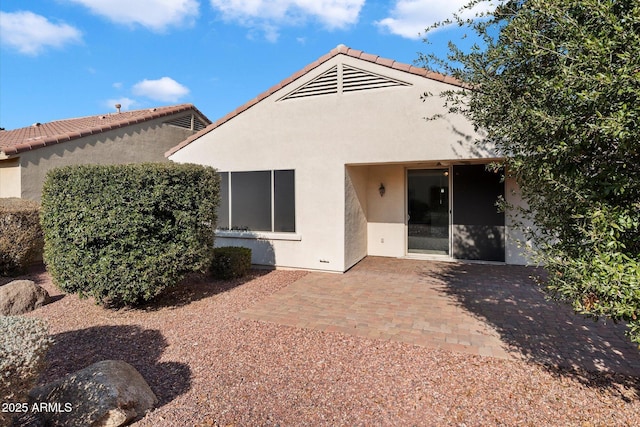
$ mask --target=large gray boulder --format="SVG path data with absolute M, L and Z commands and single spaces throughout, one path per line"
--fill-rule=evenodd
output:
M 28 280 L 15 280 L 0 287 L 0 315 L 20 315 L 31 311 L 46 304 L 50 301 L 50 296 L 46 290 L 32 281 Z
M 143 378 L 134 367 L 123 361 L 105 360 L 66 376 L 56 381 L 34 389 L 30 393 L 30 409 L 34 404 L 45 409 L 37 415 L 44 425 L 59 426 L 118 427 L 144 416 L 147 411 L 151 410 L 158 401 L 155 395 Z

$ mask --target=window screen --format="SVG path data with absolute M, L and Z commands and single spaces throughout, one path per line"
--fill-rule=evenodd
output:
M 271 202 L 271 171 L 256 171 L 254 172 L 235 172 L 231 173 L 231 208 L 232 214 L 231 221 L 232 229 L 246 229 L 254 231 L 272 231 Z
M 294 170 L 275 170 L 274 175 L 274 231 L 279 232 L 295 232 L 295 195 Z

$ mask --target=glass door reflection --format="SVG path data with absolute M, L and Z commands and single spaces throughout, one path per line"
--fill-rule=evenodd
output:
M 421 170 L 407 170 L 408 196 L 408 253 L 449 255 L 449 228 L 450 223 L 449 190 L 449 169 L 421 169 Z

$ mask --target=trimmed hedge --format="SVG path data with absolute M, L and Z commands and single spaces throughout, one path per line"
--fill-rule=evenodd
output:
M 52 342 L 48 334 L 48 329 L 46 323 L 39 319 L 16 316 L 0 316 L 0 402 L 7 404 L 18 404 L 27 402 L 28 393 L 35 384 L 45 366 L 45 356 Z M 11 425 L 12 413 L 0 412 L 0 425 Z M 9 411 L 13 411 L 10 406 Z
M 41 218 L 45 239 L 44 259 L 56 285 L 67 292 L 94 297 L 97 303 L 114 306 L 135 305 L 151 299 L 167 287 L 177 284 L 190 271 L 204 271 L 211 264 L 219 185 L 219 179 L 213 168 L 195 165 L 167 163 L 147 163 L 126 165 L 77 165 L 54 169 L 48 173 L 43 189 Z
M 241 277 L 247 274 L 251 266 L 251 249 L 243 247 L 228 246 L 230 247 L 219 247 L 214 249 L 214 255 L 210 270 L 213 277 L 226 280 Z
M 16 198 L 1 198 L 0 203 L 0 276 L 16 276 L 25 273 L 30 265 L 42 254 L 43 246 L 43 236 L 39 221 L 40 206 L 37 202 Z

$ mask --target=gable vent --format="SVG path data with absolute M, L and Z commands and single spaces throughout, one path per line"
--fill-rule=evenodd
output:
M 164 122 L 164 123 L 169 125 L 183 128 L 196 131 L 200 131 L 206 127 L 206 123 L 205 123 L 192 115 L 188 115 L 180 117 Z M 192 117 L 193 119 L 193 130 L 192 127 Z
M 409 86 L 411 84 L 383 76 L 367 71 L 362 70 L 351 66 L 343 65 L 343 80 L 342 88 L 343 92 L 350 92 L 362 90 L 381 88 L 399 86 Z
M 281 98 L 282 100 L 329 94 L 334 94 L 338 93 L 338 73 L 337 66 L 335 66 L 306 84 L 298 88 Z

